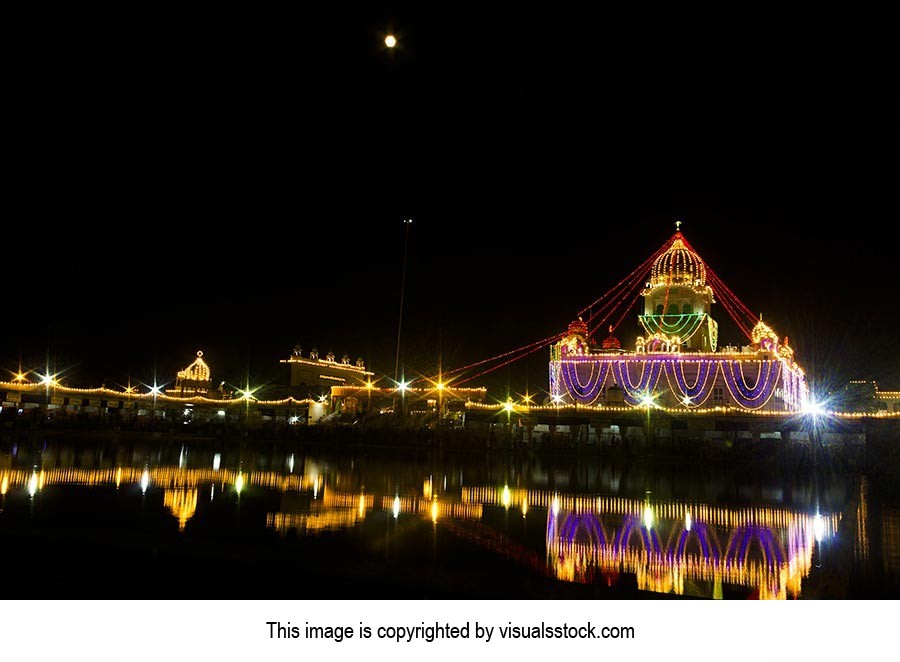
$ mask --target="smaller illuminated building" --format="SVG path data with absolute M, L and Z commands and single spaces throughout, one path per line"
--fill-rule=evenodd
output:
M 303 391 L 303 396 L 312 393 L 324 395 L 334 386 L 363 386 L 375 373 L 366 370 L 364 360 L 360 357 L 353 364 L 346 353 L 338 362 L 332 352 L 327 353 L 324 358 L 320 358 L 318 350 L 313 348 L 305 358 L 301 346 L 295 346 L 290 357 L 279 362 L 289 365 L 291 369 L 290 384 L 295 391 Z
M 468 404 L 485 402 L 488 390 L 484 387 L 457 387 L 449 386 L 407 387 L 402 390 L 396 387 L 379 387 L 370 382 L 360 386 L 336 386 L 331 389 L 332 409 L 337 412 L 358 413 L 392 413 L 395 407 L 402 407 L 403 411 L 410 414 L 434 414 L 439 412 L 442 417 L 457 413 L 460 419 Z
M 198 351 L 195 360 L 183 370 L 178 371 L 175 386 L 165 391 L 169 395 L 179 397 L 189 397 L 205 395 L 211 390 L 211 371 L 209 366 L 203 358 L 203 351 Z

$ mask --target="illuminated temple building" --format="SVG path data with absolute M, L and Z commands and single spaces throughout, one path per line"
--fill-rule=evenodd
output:
M 567 333 L 551 347 L 550 394 L 555 404 L 651 406 L 677 410 L 703 410 L 725 407 L 748 411 L 791 412 L 803 410 L 810 397 L 803 369 L 797 364 L 787 338 L 782 338 L 759 318 L 743 313 L 752 322 L 742 322 L 734 312 L 748 309 L 715 277 L 679 230 L 657 253 L 639 295 L 643 300 L 643 311 L 638 317 L 642 332 L 628 351 L 612 333 L 600 343 L 592 341 L 588 323 L 580 318 L 569 325 Z M 713 308 L 719 295 L 729 297 L 727 309 L 751 343 L 742 347 L 721 346 Z

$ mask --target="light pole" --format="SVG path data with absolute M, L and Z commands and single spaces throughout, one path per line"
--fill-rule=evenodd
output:
M 404 231 L 404 244 L 402 268 L 400 300 L 396 349 L 394 380 L 395 384 L 399 384 L 399 361 L 400 351 L 404 300 L 407 263 L 407 257 L 410 227 L 414 219 L 403 219 Z M 396 415 L 396 396 L 393 407 Z

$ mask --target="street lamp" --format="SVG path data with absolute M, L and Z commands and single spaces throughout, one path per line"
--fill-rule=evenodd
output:
M 399 391 L 401 395 L 401 414 L 406 415 L 406 401 L 405 396 L 410 387 L 410 382 L 403 379 L 397 383 L 397 391 Z
M 395 366 L 394 381 L 397 382 L 399 377 L 399 358 L 401 342 L 401 337 L 403 313 L 407 260 L 409 237 L 409 231 L 413 221 L 412 219 L 403 219 L 404 231 L 404 243 L 401 284 L 400 303 L 399 310 L 397 339 L 395 361 Z
M 515 406 L 511 399 L 512 398 L 508 398 L 503 407 L 507 414 L 507 423 L 509 442 L 510 446 L 512 443 L 512 434 L 511 419 L 511 415 L 515 408 Z

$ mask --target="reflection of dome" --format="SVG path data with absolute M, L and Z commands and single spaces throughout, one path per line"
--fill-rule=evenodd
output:
M 685 285 L 699 287 L 706 286 L 706 268 L 701 258 L 684 244 L 681 233 L 677 233 L 670 247 L 655 262 L 651 270 L 650 287 L 662 286 Z
M 166 489 L 164 495 L 164 506 L 170 509 L 171 513 L 178 519 L 180 532 L 184 530 L 188 520 L 192 518 L 196 511 L 198 499 L 198 489 Z

